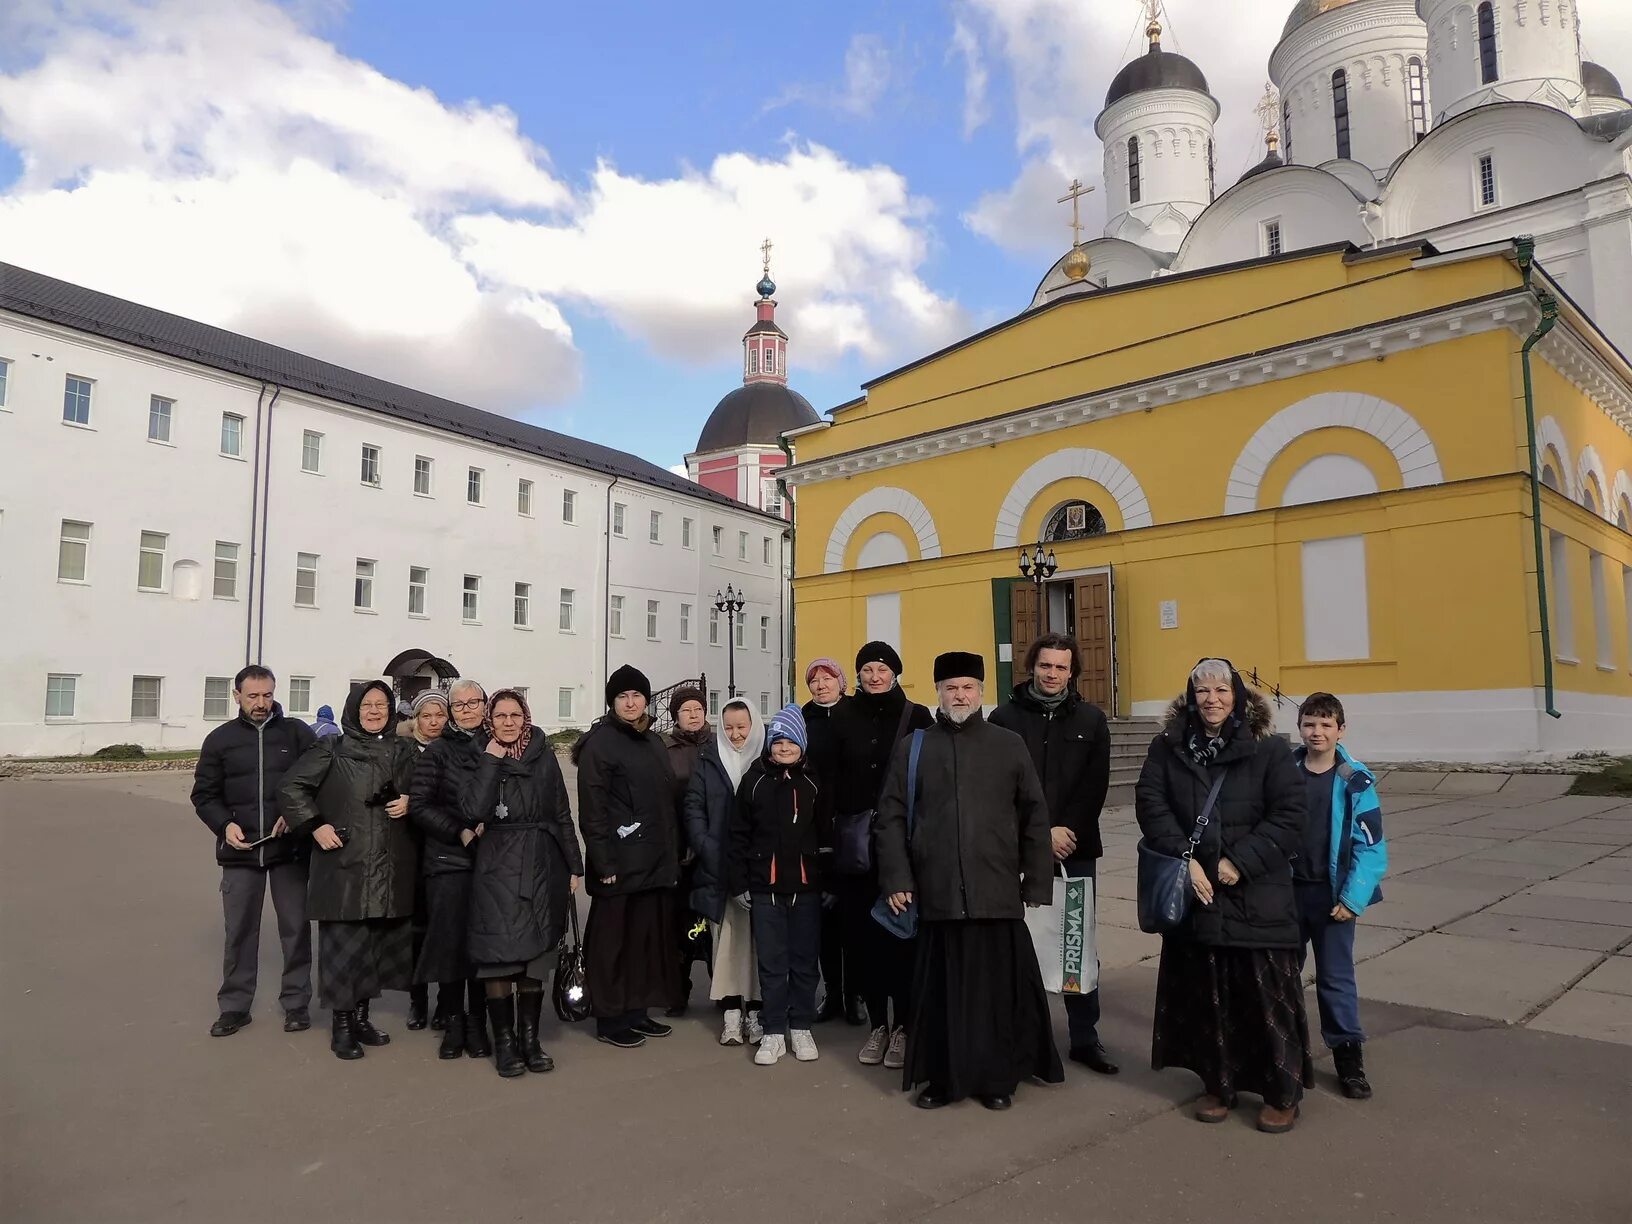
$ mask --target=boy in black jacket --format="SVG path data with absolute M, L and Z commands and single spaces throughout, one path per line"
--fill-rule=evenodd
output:
M 790 1048 L 798 1061 L 814 1061 L 819 1055 L 810 1029 L 815 1021 L 820 948 L 822 851 L 828 848 L 825 807 L 815 774 L 806 768 L 807 728 L 798 705 L 789 704 L 769 720 L 765 756 L 751 767 L 740 783 L 730 834 L 729 883 L 734 903 L 751 910 L 763 1009 L 764 1037 L 754 1055 L 756 1065 L 773 1066 Z

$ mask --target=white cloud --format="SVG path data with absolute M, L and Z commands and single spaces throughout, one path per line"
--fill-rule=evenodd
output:
M 959 17 L 954 23 L 953 38 L 948 51 L 948 59 L 961 58 L 964 66 L 964 92 L 963 133 L 966 140 L 970 137 L 989 119 L 989 72 L 979 40 L 971 26 Z
M 859 33 L 852 36 L 845 53 L 845 80 L 842 88 L 793 84 L 763 106 L 766 113 L 797 102 L 839 111 L 860 118 L 870 117 L 892 82 L 893 74 L 891 56 L 881 36 L 870 33 Z

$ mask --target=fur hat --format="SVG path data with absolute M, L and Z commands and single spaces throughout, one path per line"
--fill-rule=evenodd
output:
M 985 679 L 985 664 L 983 656 L 969 652 L 959 651 L 942 653 L 935 659 L 933 679 L 936 684 L 955 678 L 972 678 L 983 683 Z

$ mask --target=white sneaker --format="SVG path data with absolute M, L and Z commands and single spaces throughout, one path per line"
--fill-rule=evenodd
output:
M 873 1030 L 858 1055 L 858 1060 L 862 1065 L 876 1066 L 884 1061 L 886 1045 L 889 1039 L 889 1032 L 885 1027 L 881 1026 Z
M 743 1012 L 738 1009 L 730 1009 L 725 1012 L 722 1032 L 719 1040 L 722 1046 L 739 1046 L 743 1044 Z
M 748 1042 L 754 1045 L 759 1045 L 765 1035 L 761 1018 L 760 1012 L 756 1010 L 751 1010 L 746 1013 L 745 1029 Z
M 773 1065 L 781 1059 L 786 1051 L 785 1038 L 779 1034 L 773 1034 L 764 1037 L 755 1053 L 753 1061 L 756 1065 L 765 1066 Z
M 904 1027 L 897 1027 L 890 1037 L 887 1050 L 883 1057 L 883 1066 L 887 1069 L 902 1069 L 905 1065 L 906 1035 Z
M 811 1031 L 807 1030 L 791 1030 L 789 1038 L 793 1054 L 798 1061 L 805 1062 L 815 1061 L 818 1057 L 818 1050 Z

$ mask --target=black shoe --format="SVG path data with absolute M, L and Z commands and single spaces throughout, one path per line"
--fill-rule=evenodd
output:
M 665 1017 L 670 1018 L 679 1018 L 684 1017 L 687 1013 L 689 1005 L 685 1003 L 681 1003 L 666 1008 L 664 1012 Z
M 419 1031 L 427 1028 L 428 989 L 423 985 L 411 986 L 409 993 L 410 998 L 406 1028 L 411 1031 Z
M 210 1036 L 215 1037 L 230 1036 L 252 1023 L 252 1017 L 248 1012 L 236 1011 L 229 1011 L 221 1013 L 210 1029 Z
M 285 1015 L 283 1030 L 287 1033 L 306 1031 L 310 1029 L 311 1023 L 308 1008 L 303 1007 L 290 1009 Z
M 1366 1076 L 1363 1060 L 1363 1046 L 1359 1042 L 1341 1044 L 1333 1049 L 1333 1053 L 1340 1089 L 1344 1098 L 1360 1100 L 1371 1099 L 1372 1089 Z
M 484 1060 L 492 1056 L 493 1052 L 488 1035 L 486 1016 L 486 1003 L 485 998 L 480 1005 L 471 1009 L 464 1014 L 464 1050 L 467 1057 L 474 1059 Z
M 922 1109 L 930 1110 L 940 1108 L 948 1104 L 948 1100 L 944 1091 L 932 1084 L 922 1089 L 915 1099 L 916 1106 Z
M 443 1034 L 438 1051 L 438 1058 L 444 1060 L 459 1059 L 466 1051 L 465 1015 L 461 1012 L 443 1014 Z
M 597 1034 L 596 1040 L 623 1049 L 632 1049 L 642 1047 L 646 1042 L 646 1037 L 631 1029 L 609 1034 Z
M 816 1016 L 816 1024 L 827 1023 L 841 1019 L 844 1015 L 843 1005 L 839 997 L 831 992 L 826 997 Z
M 429 1027 L 432 1031 L 439 1032 L 445 1031 L 450 1009 L 451 1000 L 445 997 L 445 992 L 439 988 L 437 1004 L 430 1018 Z M 464 987 L 462 982 L 459 986 L 460 1002 L 463 1002 Z
M 499 999 L 487 999 L 486 1008 L 492 1028 L 495 1065 L 499 1076 L 506 1078 L 521 1076 L 526 1072 L 526 1065 L 520 1053 L 516 1038 L 513 1003 L 511 997 L 507 996 Z
M 1004 1111 L 1012 1108 L 1012 1097 L 1006 1093 L 979 1097 L 980 1102 L 986 1109 L 994 1111 Z
M 377 1047 L 389 1044 L 390 1036 L 372 1025 L 369 1016 L 369 1000 L 363 1000 L 358 1006 L 353 1014 L 352 1028 L 356 1040 L 364 1045 Z
M 354 1013 L 347 1010 L 335 1010 L 332 1015 L 331 1040 L 331 1051 L 342 1060 L 354 1060 L 364 1057 L 364 1051 L 357 1041 L 353 1031 Z
M 1070 1050 L 1069 1056 L 1070 1060 L 1080 1063 L 1096 1073 L 1109 1076 L 1119 1074 L 1119 1066 L 1111 1061 L 1103 1044 L 1096 1041 L 1093 1045 Z
M 524 990 L 519 993 L 516 1009 L 518 1045 L 527 1070 L 536 1073 L 546 1073 L 554 1069 L 554 1059 L 542 1049 L 539 1039 L 539 1023 L 542 1011 L 542 990 Z
M 644 1037 L 657 1038 L 665 1038 L 672 1034 L 672 1027 L 649 1018 L 643 1018 L 630 1026 L 631 1031 Z
M 869 1021 L 868 1012 L 865 1001 L 861 995 L 852 995 L 847 1002 L 845 1016 L 847 1023 L 858 1027 L 867 1025 Z

